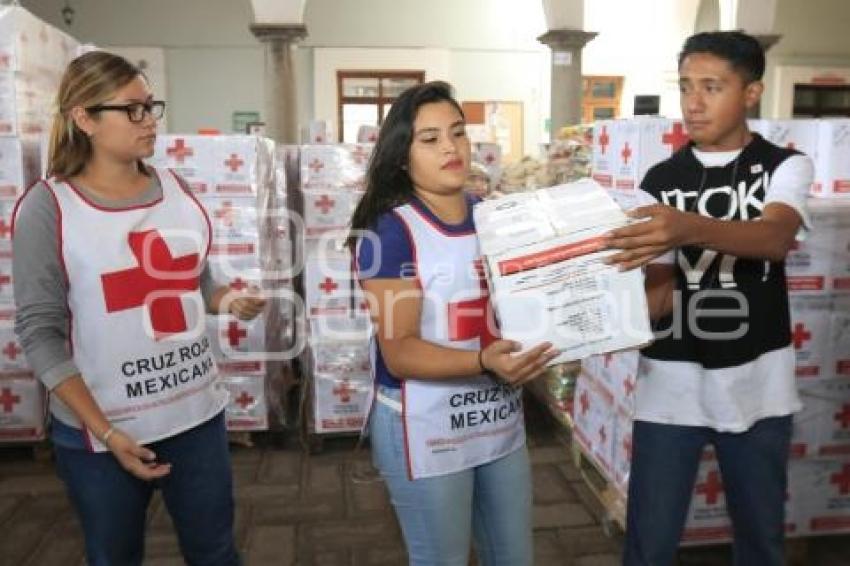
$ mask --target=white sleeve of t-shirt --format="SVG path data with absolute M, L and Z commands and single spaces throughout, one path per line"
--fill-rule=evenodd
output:
M 800 154 L 791 156 L 781 163 L 774 171 L 765 195 L 764 204 L 781 203 L 791 207 L 798 212 L 802 220 L 802 225 L 797 235 L 797 240 L 803 240 L 807 231 L 811 228 L 811 222 L 807 204 L 809 192 L 814 176 L 814 166 L 811 158 L 805 155 Z

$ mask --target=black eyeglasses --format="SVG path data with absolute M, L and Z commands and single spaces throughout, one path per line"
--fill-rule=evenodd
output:
M 111 111 L 125 111 L 130 122 L 137 123 L 142 122 L 149 113 L 155 120 L 159 120 L 164 114 L 166 102 L 156 100 L 144 103 L 138 102 L 121 105 L 94 105 L 85 109 L 90 112 Z

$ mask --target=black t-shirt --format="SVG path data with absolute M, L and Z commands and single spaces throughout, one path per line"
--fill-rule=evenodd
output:
M 659 360 L 696 362 L 709 369 L 732 367 L 752 361 L 767 352 L 787 346 L 790 342 L 790 321 L 784 262 L 740 258 L 693 246 L 676 249 L 677 296 L 673 313 L 655 324 L 661 337 L 642 351 L 645 356 Z M 732 162 L 723 167 L 704 167 L 694 154 L 691 146 L 685 147 L 663 162 L 649 170 L 641 187 L 661 202 L 682 210 L 720 219 L 751 221 L 760 218 L 772 174 L 781 163 L 799 152 L 778 147 L 753 134 L 753 139 Z

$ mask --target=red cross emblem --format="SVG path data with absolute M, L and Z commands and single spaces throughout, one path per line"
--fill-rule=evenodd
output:
M 806 341 L 810 340 L 812 336 L 810 332 L 806 330 L 804 323 L 796 323 L 793 330 L 792 335 L 792 340 L 795 350 L 801 349 Z
M 360 164 L 365 163 L 368 159 L 370 152 L 361 146 L 357 145 L 353 150 L 351 154 L 353 159 L 355 163 Z M 374 134 L 370 134 L 370 141 L 375 141 Z
M 107 312 L 112 313 L 147 305 L 152 327 L 158 339 L 167 335 L 187 331 L 187 324 L 179 295 L 199 288 L 198 268 L 199 264 L 199 255 L 195 253 L 173 258 L 166 242 L 157 230 L 129 233 L 129 248 L 140 266 L 100 275 Z M 163 295 L 167 291 L 171 296 L 150 296 L 154 294 Z
M 185 139 L 179 138 L 174 141 L 174 146 L 166 149 L 166 154 L 170 157 L 174 158 L 179 164 L 183 164 L 186 157 L 190 157 L 194 155 L 194 150 L 191 148 L 185 145 Z
M 842 406 L 842 410 L 834 415 L 834 419 L 841 425 L 841 428 L 845 429 L 850 428 L 850 404 L 846 404 Z
M 235 321 L 230 321 L 226 330 L 222 332 L 222 336 L 226 337 L 231 347 L 238 347 L 241 341 L 241 339 L 247 337 L 247 331 L 239 326 L 239 324 Z
M 480 294 L 477 298 L 455 302 L 447 305 L 447 318 L 449 329 L 448 337 L 452 341 L 463 341 L 479 338 L 481 347 L 485 347 L 497 338 L 490 332 L 490 323 L 493 317 L 492 308 L 489 299 L 489 292 L 485 276 L 483 263 L 481 259 L 477 259 L 472 264 L 479 284 Z
M 628 142 L 626 142 L 626 143 L 622 151 L 621 150 L 621 155 L 623 159 L 624 164 L 628 164 L 629 160 L 632 155 L 632 151 L 630 147 Z
M 582 416 L 586 415 L 589 409 L 590 404 L 588 395 L 587 391 L 583 391 L 579 399 L 580 403 L 580 411 Z
M 627 376 L 625 380 L 623 380 L 623 385 L 626 397 L 630 397 L 633 393 L 635 389 L 635 382 L 633 376 Z
M 0 288 L 1 290 L 4 285 L 11 283 L 12 280 L 10 275 L 7 275 L 3 273 L 0 273 Z
M 663 134 L 662 139 L 663 144 L 671 146 L 671 151 L 675 152 L 683 146 L 689 141 L 689 137 L 684 131 L 682 123 L 676 122 L 673 126 L 672 131 Z
M 338 289 L 339 285 L 333 280 L 330 277 L 326 277 L 322 283 L 320 283 L 319 288 L 321 290 L 326 294 L 330 294 Z
M 705 483 L 698 484 L 696 488 L 696 493 L 699 495 L 704 495 L 706 499 L 706 504 L 713 505 L 718 502 L 719 496 L 722 492 L 722 484 L 719 479 L 719 473 L 716 471 L 712 471 L 707 474 Z
M 610 352 L 608 352 L 603 355 L 604 356 L 603 361 L 604 367 L 605 369 L 609 369 L 612 361 L 613 359 L 613 354 Z
M 229 169 L 230 167 L 231 172 L 236 172 L 245 162 L 235 153 L 231 153 L 229 159 L 225 160 L 224 163 Z
M 333 394 L 339 398 L 342 403 L 347 403 L 351 401 L 351 395 L 357 391 L 350 387 L 349 379 L 343 379 L 339 385 L 335 386 L 333 390 Z
M 336 201 L 332 199 L 327 195 L 323 194 L 318 200 L 313 203 L 315 207 L 320 209 L 323 214 L 327 214 L 336 205 Z
M 4 413 L 11 413 L 15 405 L 19 403 L 21 399 L 19 395 L 13 394 L 11 389 L 7 387 L 5 387 L 0 390 L 0 406 L 2 406 Z
M 604 155 L 608 146 L 610 142 L 610 138 L 607 133 L 607 126 L 603 126 L 600 134 L 598 140 L 598 144 L 601 148 L 601 153 Z
M 235 209 L 230 201 L 224 201 L 221 206 L 221 207 L 215 210 L 214 215 L 217 220 L 220 220 L 223 225 L 227 227 L 232 227 L 234 223 L 234 218 L 236 214 L 237 210 Z
M 11 59 L 10 55 L 6 54 L 0 54 L 0 68 L 6 68 L 11 66 Z
M 496 159 L 495 155 L 491 152 L 486 152 L 484 156 L 484 161 L 487 165 L 491 165 Z
M 324 163 L 320 160 L 318 158 L 314 158 L 309 164 L 308 166 L 315 174 L 319 174 L 324 167 Z
M 850 494 L 850 464 L 844 464 L 841 472 L 833 474 L 830 478 L 831 483 L 837 486 L 841 495 L 845 495 Z
M 240 278 L 237 278 L 230 282 L 229 286 L 232 290 L 239 291 L 244 290 L 248 286 L 246 282 Z
M 631 460 L 632 454 L 632 441 L 630 436 L 625 436 L 627 437 L 623 438 L 622 445 L 624 451 L 626 455 L 628 460 Z
M 6 345 L 2 351 L 8 359 L 14 361 L 17 357 L 22 351 L 14 341 L 9 341 Z
M 249 395 L 247 391 L 241 391 L 240 396 L 234 399 L 234 403 L 237 403 L 243 411 L 248 406 L 252 404 L 255 400 L 253 396 Z
M 0 238 L 6 239 L 11 233 L 11 227 L 6 223 L 5 219 L 0 219 Z

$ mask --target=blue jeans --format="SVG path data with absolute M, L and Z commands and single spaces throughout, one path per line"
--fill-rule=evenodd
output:
M 160 487 L 167 508 L 175 526 L 182 554 L 187 564 L 208 566 L 240 564 L 233 537 L 233 521 L 234 509 L 230 461 L 223 413 L 179 435 L 147 445 L 155 452 L 158 461 L 172 464 L 171 472 L 162 479 L 151 482 L 141 480 L 125 471 L 111 453 L 96 453 L 55 445 L 57 468 L 83 526 L 88 564 L 95 566 L 141 565 L 143 560 L 146 511 L 154 490 Z
M 666 566 L 672 564 L 681 538 L 703 448 L 710 443 L 715 447 L 734 536 L 734 564 L 741 566 L 784 566 L 784 530 L 787 471 L 792 424 L 792 416 L 764 418 L 742 433 L 722 433 L 706 427 L 677 426 L 638 421 L 634 421 L 632 461 L 628 496 L 626 537 L 623 564 L 627 566 Z
M 400 413 L 376 401 L 370 419 L 370 433 L 373 459 L 388 487 L 407 547 L 411 566 L 467 566 L 472 539 L 481 566 L 529 566 L 533 563 L 531 474 L 528 452 L 525 446 L 495 461 L 473 468 L 442 476 L 413 480 L 409 479 L 406 465 L 402 419 Z M 380 386 L 381 393 L 395 400 L 400 400 L 400 390 Z

